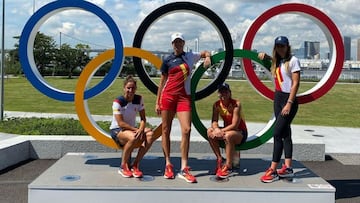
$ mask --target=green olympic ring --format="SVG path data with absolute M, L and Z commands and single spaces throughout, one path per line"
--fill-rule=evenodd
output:
M 192 121 L 195 127 L 200 134 L 208 141 L 207 134 L 207 129 L 202 123 L 196 110 L 195 101 L 195 94 L 196 88 L 203 74 L 207 70 L 201 64 L 193 74 L 191 82 L 191 94 L 192 100 L 191 98 L 192 112 Z M 247 141 L 240 145 L 236 145 L 236 150 L 245 150 L 257 147 L 267 142 L 272 137 L 274 125 L 276 120 L 274 114 L 268 122 L 265 128 L 253 135 L 248 137 Z M 258 53 L 254 52 L 248 50 L 234 49 L 234 57 L 238 57 L 250 59 L 269 69 L 271 65 L 271 61 L 263 61 L 258 58 Z M 217 63 L 225 58 L 225 52 L 221 52 L 212 56 L 211 59 L 212 63 Z M 219 146 L 224 147 L 224 142 L 221 142 Z

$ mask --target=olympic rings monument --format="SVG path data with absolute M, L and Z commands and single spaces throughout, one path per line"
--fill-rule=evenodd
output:
M 146 175 L 142 179 L 130 178 L 123 178 L 116 173 L 120 163 L 118 147 L 112 140 L 109 134 L 100 128 L 96 123 L 89 112 L 86 100 L 101 93 L 115 81 L 121 70 L 124 56 L 133 56 L 135 68 L 141 80 L 152 93 L 156 94 L 158 87 L 147 74 L 141 59 L 146 59 L 159 69 L 162 62 L 157 56 L 141 48 L 143 38 L 150 26 L 161 17 L 174 12 L 190 12 L 204 18 L 214 26 L 223 40 L 225 51 L 212 56 L 213 64 L 222 60 L 224 64 L 219 76 L 201 90 L 196 91 L 197 85 L 205 70 L 201 65 L 192 75 L 191 87 L 193 112 L 192 119 L 196 129 L 206 140 L 206 128 L 200 119 L 196 109 L 195 102 L 208 96 L 216 90 L 217 85 L 225 81 L 230 69 L 234 57 L 242 58 L 242 66 L 251 85 L 263 96 L 268 99 L 273 100 L 273 91 L 263 84 L 254 72 L 251 61 L 255 61 L 265 67 L 270 67 L 270 62 L 257 60 L 257 53 L 250 51 L 256 33 L 267 20 L 274 16 L 285 13 L 295 13 L 310 19 L 319 26 L 327 38 L 331 52 L 332 58 L 327 73 L 313 88 L 296 96 L 301 104 L 312 102 L 327 93 L 333 86 L 340 75 L 344 58 L 344 51 L 342 37 L 336 26 L 328 16 L 321 11 L 311 6 L 297 3 L 282 4 L 269 9 L 255 19 L 244 35 L 240 49 L 234 49 L 230 33 L 222 19 L 209 9 L 201 5 L 190 2 L 175 2 L 164 5 L 156 9 L 147 16 L 140 25 L 134 37 L 133 47 L 124 47 L 121 33 L 112 18 L 104 10 L 89 2 L 80 0 L 59 0 L 47 4 L 34 13 L 25 25 L 19 41 L 19 49 L 20 61 L 24 72 L 31 84 L 43 94 L 56 100 L 67 102 L 74 102 L 78 117 L 85 130 L 102 146 L 106 148 L 105 153 L 83 152 L 70 152 L 65 154 L 52 166 L 42 174 L 28 186 L 29 202 L 33 203 L 50 202 L 108 202 L 115 201 L 138 202 L 224 202 L 232 201 L 249 202 L 289 202 L 335 202 L 335 188 L 322 179 L 295 160 L 294 162 L 295 178 L 276 182 L 271 184 L 263 184 L 258 180 L 271 159 L 266 159 L 251 153 L 242 156 L 240 168 L 234 176 L 221 180 L 216 180 L 208 171 L 212 169 L 215 162 L 210 156 L 200 152 L 189 154 L 189 164 L 198 180 L 198 184 L 189 184 L 182 180 L 166 180 L 162 177 L 164 165 L 161 150 L 144 157 L 142 166 Z M 41 26 L 49 17 L 65 10 L 80 9 L 94 14 L 102 20 L 110 30 L 114 42 L 115 48 L 102 53 L 90 61 L 81 73 L 74 92 L 68 92 L 54 88 L 43 79 L 35 65 L 33 53 L 33 47 L 36 34 Z M 252 149 L 262 147 L 272 136 L 272 130 L 276 119 L 270 114 L 270 119 L 263 129 L 249 137 L 245 144 L 237 146 L 237 150 L 251 151 Z M 100 83 L 89 89 L 85 88 L 100 65 L 112 60 L 112 65 L 109 72 Z M 154 131 L 158 138 L 161 134 L 161 122 Z M 178 164 L 180 158 L 173 155 L 175 168 L 179 168 Z M 294 146 L 294 154 L 307 152 L 297 152 Z

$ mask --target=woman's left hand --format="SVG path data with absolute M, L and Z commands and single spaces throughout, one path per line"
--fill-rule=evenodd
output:
M 283 116 L 285 116 L 289 115 L 291 108 L 291 104 L 289 103 L 287 103 L 283 108 L 281 112 L 282 117 Z
M 143 138 L 144 131 L 139 129 L 135 131 L 135 136 L 134 134 L 135 138 L 135 139 L 140 140 L 144 139 Z

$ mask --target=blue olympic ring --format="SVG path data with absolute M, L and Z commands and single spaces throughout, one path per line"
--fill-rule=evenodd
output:
M 111 85 L 119 74 L 121 70 L 124 57 L 123 50 L 124 49 L 122 36 L 116 24 L 110 16 L 103 10 L 94 4 L 84 1 L 80 1 L 58 0 L 46 5 L 33 14 L 24 27 L 19 42 L 19 55 L 23 70 L 27 78 L 36 89 L 51 98 L 62 101 L 74 101 L 74 92 L 69 92 L 57 89 L 51 86 L 44 81 L 40 79 L 42 77 L 36 67 L 33 55 L 33 46 L 36 34 L 41 25 L 53 14 L 64 10 L 68 8 L 80 8 L 96 15 L 103 20 L 110 30 L 113 37 L 115 48 L 115 55 L 110 70 L 103 80 L 92 88 L 85 91 L 84 98 L 87 99 L 97 95 Z

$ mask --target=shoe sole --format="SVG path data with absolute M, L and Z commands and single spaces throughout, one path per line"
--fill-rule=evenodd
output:
M 173 176 L 169 177 L 164 175 L 163 177 L 166 179 L 174 179 L 176 177 Z
M 264 183 L 271 183 L 275 181 L 278 181 L 279 179 L 279 177 L 275 178 L 271 180 L 260 180 Z
M 220 176 L 216 175 L 218 177 L 224 179 L 228 178 L 232 176 L 235 176 L 234 171 L 231 171 L 228 175 L 224 176 Z
M 282 178 L 291 178 L 295 176 L 294 174 L 290 174 L 280 175 L 279 173 L 279 177 Z
M 119 174 L 123 177 L 128 178 L 130 178 L 134 175 L 128 176 L 124 174 L 119 170 L 118 169 L 118 174 Z
M 197 182 L 196 178 L 194 181 L 191 181 L 185 178 L 183 175 L 179 174 L 176 176 L 178 177 L 185 180 L 186 182 L 191 183 L 197 183 Z
M 142 178 L 144 176 L 142 175 L 136 175 L 132 169 L 132 176 L 136 178 Z
M 218 178 L 225 179 L 229 177 L 231 175 L 224 176 L 220 176 L 216 175 Z
M 144 175 L 137 176 L 139 175 L 134 175 L 133 173 L 133 177 L 138 178 L 142 178 L 143 176 Z

